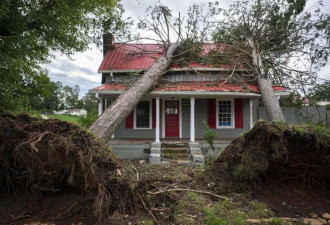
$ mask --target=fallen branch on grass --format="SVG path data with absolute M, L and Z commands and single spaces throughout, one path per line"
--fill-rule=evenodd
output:
M 193 192 L 201 194 L 209 195 L 214 197 L 219 198 L 226 200 L 231 200 L 230 198 L 218 195 L 211 192 L 198 190 L 190 189 L 168 189 L 164 190 L 161 190 L 157 192 L 152 192 L 148 191 L 147 193 L 151 195 L 156 195 L 168 192 L 185 192 L 185 191 L 189 192 Z
M 139 195 L 138 196 L 143 206 L 147 212 L 151 215 L 153 219 L 156 224 L 160 224 L 159 223 L 152 212 L 148 208 L 145 204 L 142 197 Z
M 137 169 L 132 165 L 130 165 L 132 169 L 136 172 L 136 177 L 138 183 L 139 180 L 139 173 Z

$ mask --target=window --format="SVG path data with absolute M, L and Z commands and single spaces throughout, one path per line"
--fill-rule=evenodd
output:
M 141 101 L 141 102 L 137 104 L 135 111 L 135 128 L 151 128 L 151 107 L 150 101 Z
M 218 127 L 233 127 L 233 104 L 231 100 L 219 100 L 218 103 L 218 118 L 217 116 Z

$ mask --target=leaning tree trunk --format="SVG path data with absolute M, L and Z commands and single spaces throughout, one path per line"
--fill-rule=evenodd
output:
M 141 99 L 145 95 L 156 85 L 171 62 L 175 51 L 181 44 L 181 41 L 170 45 L 165 55 L 161 57 L 149 68 L 146 71 L 142 76 L 142 77 L 135 81 L 132 86 L 117 98 L 110 106 L 95 122 L 90 128 L 91 131 L 95 133 L 98 137 L 103 139 L 108 140 L 119 126 L 131 112 Z
M 252 39 L 249 39 L 248 42 L 250 46 L 252 49 L 252 59 L 254 67 L 256 68 L 258 84 L 259 86 L 265 110 L 269 121 L 285 121 L 279 102 L 275 95 L 271 82 L 267 76 L 264 69 L 259 50 L 255 45 Z

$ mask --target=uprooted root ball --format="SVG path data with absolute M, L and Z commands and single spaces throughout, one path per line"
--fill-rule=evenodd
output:
M 77 191 L 89 197 L 95 199 L 93 208 L 96 215 L 100 217 L 108 215 L 117 210 L 124 212 L 131 212 L 135 210 L 136 205 L 133 191 L 136 181 L 130 171 L 121 163 L 107 146 L 99 141 L 91 134 L 77 126 L 69 123 L 57 120 L 46 120 L 34 118 L 24 115 L 15 116 L 11 115 L 2 115 L 0 121 L 0 192 L 22 191 L 47 192 L 61 192 L 69 190 Z
M 222 183 L 234 182 L 232 186 L 240 187 L 240 185 L 250 184 L 267 179 L 274 179 L 280 182 L 295 181 L 311 187 L 318 187 L 324 189 L 330 189 L 330 130 L 322 127 L 302 125 L 302 126 L 288 124 L 280 122 L 257 122 L 252 130 L 246 133 L 232 142 L 217 159 L 214 164 L 210 169 L 213 175 L 215 181 Z

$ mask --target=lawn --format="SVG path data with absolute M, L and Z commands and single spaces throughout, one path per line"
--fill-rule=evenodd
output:
M 80 117 L 69 115 L 47 115 L 48 118 L 54 119 L 58 119 L 63 121 L 70 122 L 76 124 L 78 124 L 78 118 Z

